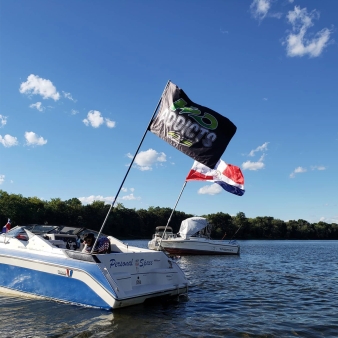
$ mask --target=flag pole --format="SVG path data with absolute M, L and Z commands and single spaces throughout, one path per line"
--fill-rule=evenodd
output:
M 160 249 L 162 240 L 165 234 L 167 228 L 169 224 L 173 214 L 179 201 L 185 187 L 187 183 L 187 181 L 185 181 L 182 188 L 178 198 L 175 205 L 173 209 L 166 225 L 162 236 L 161 239 L 157 248 L 157 252 Z
M 240 225 L 240 226 L 231 238 L 230 237 L 229 244 L 235 236 L 242 226 L 243 224 Z
M 132 166 L 140 148 L 148 131 L 151 124 L 156 114 L 162 100 L 163 96 L 167 90 L 168 86 L 171 81 L 169 79 L 168 81 L 159 100 L 155 110 L 147 127 L 132 160 L 127 171 L 114 199 L 114 200 L 111 204 L 103 223 L 93 245 L 90 253 L 92 254 L 99 237 L 105 225 L 109 215 L 113 207 L 122 188 L 128 174 Z

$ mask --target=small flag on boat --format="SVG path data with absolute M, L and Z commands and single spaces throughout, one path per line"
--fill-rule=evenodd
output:
M 11 222 L 9 218 L 7 224 L 3 226 L 2 231 L 2 233 L 7 233 L 11 228 Z
M 190 100 L 183 90 L 170 81 L 162 97 L 159 112 L 150 125 L 150 131 L 185 154 L 197 161 L 211 168 L 214 167 L 222 155 L 235 133 L 237 128 L 229 119 L 210 109 L 195 103 Z
M 196 180 L 212 182 L 219 184 L 222 188 L 231 193 L 241 196 L 244 194 L 244 177 L 239 167 L 229 164 L 225 163 L 223 160 L 219 160 L 214 169 L 210 169 L 210 168 L 196 161 L 194 163 L 191 169 L 186 178 L 186 181 L 191 181 Z

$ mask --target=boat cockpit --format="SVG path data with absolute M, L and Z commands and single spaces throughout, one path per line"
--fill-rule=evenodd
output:
M 155 233 L 152 238 L 161 238 L 165 239 L 172 238 L 176 235 L 173 234 L 173 229 L 169 226 L 167 227 L 163 226 L 159 226 L 155 228 Z
M 28 225 L 21 225 L 16 226 L 7 232 L 0 235 L 0 243 L 9 244 L 11 238 L 18 240 L 17 245 L 18 249 L 19 247 L 36 250 L 50 251 L 50 248 L 56 248 L 82 252 L 84 247 L 83 240 L 86 234 L 93 233 L 96 238 L 98 236 L 98 232 L 86 228 L 82 228 L 63 226 L 30 224 Z M 126 245 L 112 236 L 107 236 L 101 233 L 100 237 L 104 236 L 108 238 L 111 244 L 111 251 L 117 253 L 124 252 L 120 249 Z

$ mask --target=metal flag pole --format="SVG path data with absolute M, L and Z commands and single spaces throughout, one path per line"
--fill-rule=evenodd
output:
M 171 82 L 169 79 L 164 89 L 160 99 L 153 114 L 149 123 L 146 129 L 139 145 L 130 164 L 128 169 L 122 182 L 115 197 L 113 202 L 111 204 L 103 223 L 90 252 L 92 254 L 100 235 L 105 225 L 109 215 L 113 207 L 122 188 L 128 174 L 131 168 L 140 148 L 142 144 L 150 126 L 156 114 L 163 97 L 167 89 L 170 82 Z
M 187 183 L 187 181 L 185 181 L 178 198 L 175 205 L 173 209 L 166 225 L 162 236 L 158 246 L 157 249 L 157 251 L 160 250 L 162 240 L 165 234 L 167 228 L 169 224 L 173 214 L 179 201 L 185 187 Z
M 240 226 L 230 239 L 229 242 L 230 243 L 235 236 L 242 226 L 244 224 L 240 225 Z

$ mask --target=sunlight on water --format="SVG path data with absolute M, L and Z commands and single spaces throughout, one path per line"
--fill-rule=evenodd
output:
M 84 308 L 48 301 L 7 295 L 0 292 L 0 309 L 3 320 L 0 325 L 1 337 L 167 337 L 338 337 L 338 262 L 338 241 L 241 241 L 241 256 L 200 256 L 182 257 L 177 261 L 184 271 L 190 283 L 189 296 L 173 302 L 157 301 L 118 310 L 112 313 L 95 309 Z M 146 247 L 148 241 L 129 241 L 131 245 Z

